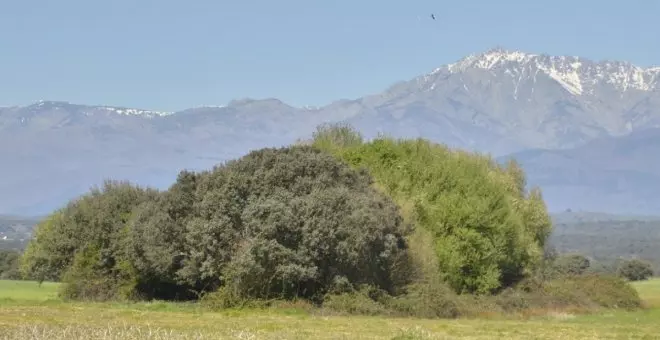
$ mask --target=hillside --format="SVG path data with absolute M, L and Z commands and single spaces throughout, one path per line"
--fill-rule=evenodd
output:
M 660 241 L 660 221 L 624 220 L 613 220 L 609 221 L 588 221 L 554 225 L 554 230 L 549 241 L 559 253 L 577 253 L 584 254 L 600 266 L 613 267 L 623 259 L 638 258 L 651 262 L 656 273 L 660 272 L 660 249 L 657 245 Z
M 492 153 L 499 156 L 536 148 L 564 149 L 581 146 L 597 138 L 627 135 L 646 128 L 660 126 L 660 68 L 643 68 L 621 61 L 592 61 L 584 58 L 525 53 L 500 49 L 493 49 L 472 55 L 409 80 L 396 83 L 380 93 L 350 100 L 343 99 L 318 108 L 296 108 L 273 98 L 261 100 L 247 99 L 235 100 L 225 106 L 192 108 L 178 112 L 163 112 L 97 105 L 81 105 L 58 101 L 41 101 L 29 106 L 0 108 L 0 158 L 4 166 L 0 170 L 0 212 L 15 214 L 45 214 L 106 178 L 127 179 L 140 184 L 164 187 L 173 180 L 178 170 L 206 168 L 263 146 L 281 146 L 310 136 L 316 126 L 325 122 L 345 121 L 356 127 L 368 138 L 384 133 L 396 137 L 422 137 L 452 146 Z M 603 210 L 622 199 L 645 199 L 646 191 L 636 192 L 640 186 L 636 185 L 613 201 L 599 202 L 600 196 L 578 195 L 572 208 L 586 207 L 592 210 Z M 550 187 L 548 196 L 552 203 L 564 199 Z M 651 175 L 639 181 L 656 181 Z
M 0 250 L 9 249 L 23 249 L 27 242 L 27 241 L 31 236 L 34 228 L 42 218 L 38 217 L 26 217 L 14 216 L 0 215 Z
M 651 128 L 620 137 L 606 137 L 593 140 L 583 146 L 566 150 L 528 150 L 500 158 L 503 161 L 511 156 L 519 161 L 525 169 L 530 183 L 541 186 L 545 197 L 554 211 L 579 208 L 583 210 L 600 211 L 616 214 L 658 215 L 660 211 L 660 201 L 657 194 L 660 190 L 660 161 L 655 155 L 660 154 L 660 129 Z

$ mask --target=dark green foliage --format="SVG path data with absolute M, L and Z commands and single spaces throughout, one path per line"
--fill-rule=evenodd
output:
M 130 218 L 135 207 L 144 202 L 154 200 L 158 193 L 154 190 L 135 187 L 126 182 L 106 181 L 102 188 L 93 188 L 89 193 L 70 203 L 64 208 L 57 211 L 37 226 L 34 237 L 28 246 L 23 257 L 22 271 L 25 277 L 38 280 L 61 281 L 72 284 L 65 292 L 72 297 L 99 298 L 95 296 L 85 296 L 89 291 L 73 291 L 74 287 L 83 287 L 82 282 L 88 282 L 95 287 L 92 291 L 97 291 L 110 296 L 117 294 L 131 294 L 132 288 L 136 281 L 136 274 L 126 251 L 125 242 Z
M 184 281 L 210 287 L 225 287 L 236 294 L 259 298 L 294 297 L 319 298 L 339 279 L 345 279 L 352 284 L 373 284 L 393 293 L 402 278 L 394 275 L 398 264 L 405 262 L 406 246 L 404 237 L 407 231 L 394 203 L 370 187 L 371 180 L 368 175 L 355 171 L 312 147 L 298 147 L 278 149 L 265 149 L 253 152 L 242 158 L 200 175 L 193 212 L 188 218 L 186 241 L 189 252 L 178 275 Z
M 39 279 L 60 279 L 66 283 L 65 296 L 72 298 L 104 299 L 125 298 L 191 299 L 215 290 L 226 299 L 239 301 L 243 299 L 304 298 L 318 301 L 341 282 L 350 289 L 364 284 L 371 285 L 394 295 L 408 282 L 408 257 L 405 236 L 409 233 L 394 201 L 371 187 L 372 180 L 366 173 L 357 171 L 312 147 L 298 146 L 289 148 L 257 150 L 242 158 L 201 173 L 182 172 L 174 185 L 164 192 L 145 190 L 125 184 L 107 185 L 103 191 L 95 191 L 55 213 L 40 225 L 24 259 L 24 273 Z
M 637 281 L 646 280 L 653 276 L 653 271 L 652 266 L 649 262 L 637 259 L 630 259 L 632 260 L 627 260 L 621 263 L 617 271 L 618 275 L 628 280 L 633 281 Z
M 558 274 L 563 275 L 581 275 L 585 273 L 590 267 L 591 263 L 589 259 L 584 256 L 580 254 L 566 254 L 560 256 L 555 259 L 553 265 L 554 269 Z
M 377 186 L 394 198 L 406 213 L 406 217 L 416 225 L 431 232 L 439 269 L 437 273 L 458 292 L 477 293 L 490 293 L 511 285 L 520 280 L 536 266 L 542 257 L 543 248 L 551 230 L 551 224 L 539 189 L 527 191 L 524 173 L 514 161 L 502 167 L 486 156 L 453 150 L 424 140 L 395 140 L 387 138 L 379 138 L 364 144 L 359 134 L 346 126 L 330 126 L 320 127 L 314 136 L 314 145 L 335 155 L 357 168 L 366 168 L 374 176 Z
M 124 244 L 122 244 L 133 209 L 142 202 L 152 200 L 157 196 L 157 191 L 133 186 L 129 183 L 117 181 L 106 181 L 102 188 L 93 188 L 89 193 L 70 203 L 47 218 L 38 225 L 33 238 L 26 250 L 23 259 L 23 272 L 26 277 L 40 281 L 47 280 L 57 281 L 62 280 L 74 261 L 82 256 L 91 256 L 96 259 L 94 263 L 100 276 L 119 280 L 121 276 L 129 283 L 131 274 L 126 272 L 125 265 L 127 261 Z
M 15 280 L 20 279 L 19 264 L 20 253 L 16 251 L 6 250 L 0 250 L 0 279 Z

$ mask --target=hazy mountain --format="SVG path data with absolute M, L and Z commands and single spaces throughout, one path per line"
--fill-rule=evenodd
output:
M 603 212 L 579 211 L 574 211 L 569 209 L 562 212 L 556 212 L 551 214 L 551 217 L 553 224 L 558 225 L 560 224 L 565 225 L 573 225 L 583 223 L 591 223 L 596 224 L 601 222 L 605 222 L 609 223 L 630 221 L 647 222 L 660 221 L 660 215 L 647 215 L 615 214 Z
M 252 149 L 287 144 L 309 136 L 317 125 L 324 122 L 346 121 L 357 127 L 369 138 L 381 132 L 398 137 L 423 137 L 453 146 L 489 152 L 499 156 L 534 148 L 563 149 L 582 146 L 601 137 L 623 136 L 647 128 L 660 126 L 660 68 L 641 68 L 625 62 L 606 61 L 598 62 L 576 57 L 547 56 L 493 49 L 440 67 L 416 78 L 394 84 L 380 93 L 352 100 L 341 100 L 319 108 L 295 108 L 275 99 L 256 100 L 246 99 L 232 101 L 225 106 L 193 108 L 179 112 L 157 112 L 127 108 L 73 104 L 54 101 L 42 101 L 29 106 L 0 108 L 0 212 L 19 214 L 45 214 L 106 178 L 129 179 L 137 183 L 165 187 L 173 180 L 179 170 L 207 168 L 223 160 L 238 157 Z M 579 196 L 581 201 L 570 207 L 578 209 L 581 203 L 597 207 L 600 197 Z M 648 185 L 640 192 L 628 191 L 620 197 L 646 197 Z M 644 172 L 649 176 L 637 181 L 656 181 L 656 177 Z M 589 178 L 591 185 L 600 185 L 596 178 Z M 562 196 L 551 193 L 555 202 Z M 625 187 L 637 191 L 639 185 Z
M 9 249 L 22 249 L 32 235 L 33 229 L 42 218 L 40 217 L 28 217 L 14 216 L 0 215 L 0 250 Z
M 660 128 L 651 128 L 620 137 L 607 137 L 596 139 L 582 146 L 566 150 L 528 150 L 502 157 L 502 160 L 512 157 L 519 161 L 525 169 L 530 183 L 541 186 L 545 197 L 553 210 L 558 210 L 576 208 L 594 211 L 601 211 L 617 214 L 637 214 L 660 215 L 660 157 Z

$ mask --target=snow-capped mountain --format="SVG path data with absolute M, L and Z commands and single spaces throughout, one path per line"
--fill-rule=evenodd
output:
M 660 67 L 642 68 L 626 62 L 614 61 L 606 61 L 596 62 L 575 56 L 553 56 L 524 53 L 519 51 L 509 51 L 499 48 L 480 54 L 471 55 L 456 63 L 437 69 L 431 73 L 436 73 L 446 70 L 452 73 L 464 72 L 470 69 L 497 70 L 502 70 L 511 77 L 512 82 L 518 86 L 523 78 L 531 76 L 535 77 L 540 73 L 547 75 L 559 83 L 569 92 L 576 96 L 589 95 L 593 96 L 597 94 L 598 87 L 603 86 L 609 87 L 621 92 L 634 91 L 651 91 L 657 89 L 660 78 Z
M 396 84 L 382 94 L 367 97 L 363 100 L 370 108 L 377 108 L 380 115 L 389 113 L 394 119 L 412 116 L 443 117 L 434 128 L 447 130 L 445 134 L 455 136 L 457 144 L 502 153 L 528 148 L 565 148 L 578 146 L 594 138 L 625 135 L 636 129 L 660 126 L 660 68 L 642 68 L 626 62 L 614 61 L 594 61 L 580 57 L 552 56 L 511 51 L 498 48 L 463 58 L 455 63 L 443 66 L 409 81 Z M 480 129 L 480 134 L 464 134 L 465 130 Z
M 166 187 L 181 168 L 206 168 L 226 159 L 237 157 L 255 148 L 288 144 L 310 136 L 319 123 L 343 121 L 351 123 L 369 137 L 382 133 L 397 137 L 422 137 L 454 146 L 493 153 L 496 157 L 531 149 L 569 149 L 583 146 L 595 140 L 631 135 L 660 125 L 660 67 L 643 68 L 623 61 L 595 61 L 580 57 L 537 54 L 495 48 L 439 67 L 412 79 L 396 83 L 382 92 L 351 100 L 341 100 L 322 107 L 295 108 L 277 99 L 240 99 L 221 106 L 200 106 L 178 112 L 158 112 L 110 106 L 82 105 L 52 101 L 41 101 L 29 106 L 0 108 L 0 208 L 0 213 L 46 213 L 105 178 L 129 179 L 144 184 Z M 593 205 L 600 197 L 594 197 Z

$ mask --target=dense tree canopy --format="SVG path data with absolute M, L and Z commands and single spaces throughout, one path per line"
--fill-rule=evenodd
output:
M 638 259 L 629 259 L 621 263 L 617 269 L 618 274 L 622 277 L 628 280 L 633 281 L 637 281 L 646 280 L 653 276 L 654 273 L 650 262 Z
M 382 137 L 366 143 L 358 133 L 346 126 L 329 125 L 320 127 L 314 136 L 313 145 L 336 155 L 356 168 L 366 168 L 374 178 L 378 186 L 397 201 L 408 212 L 407 216 L 414 224 L 431 232 L 441 275 L 456 291 L 486 293 L 508 286 L 522 279 L 542 258 L 544 246 L 551 230 L 551 223 L 539 189 L 527 190 L 524 173 L 518 165 L 512 161 L 502 167 L 486 156 L 454 150 L 423 140 L 397 140 Z
M 369 284 L 392 293 L 407 282 L 407 246 L 405 237 L 409 232 L 395 204 L 390 198 L 371 187 L 372 181 L 367 173 L 354 170 L 331 156 L 309 146 L 295 146 L 290 148 L 262 149 L 203 173 L 181 172 L 173 186 L 162 192 L 136 187 L 129 184 L 108 182 L 102 190 L 96 190 L 56 212 L 39 226 L 23 260 L 23 272 L 38 279 L 61 279 L 67 283 L 67 295 L 76 298 L 152 297 L 173 299 L 190 298 L 196 292 L 224 289 L 238 295 L 260 298 L 289 297 L 295 296 L 318 299 L 334 288 Z

